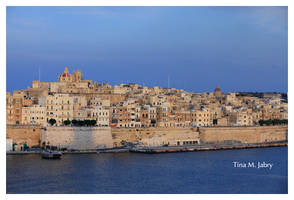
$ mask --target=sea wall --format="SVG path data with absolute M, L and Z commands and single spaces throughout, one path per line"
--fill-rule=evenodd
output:
M 203 143 L 221 143 L 227 141 L 238 141 L 242 143 L 253 143 L 270 142 L 287 140 L 288 126 L 258 126 L 256 127 L 200 127 L 199 130 L 200 141 Z
M 196 133 L 196 130 L 191 128 L 112 128 L 112 134 L 114 146 L 121 146 L 124 141 L 127 142 L 137 143 L 146 146 L 160 146 L 165 144 L 172 145 L 183 145 L 213 143 L 233 143 L 237 142 L 246 143 L 259 143 L 264 142 L 283 141 L 287 139 L 288 126 L 262 126 L 258 127 L 200 127 Z
M 135 143 L 146 146 L 158 146 L 166 144 L 171 145 L 182 145 L 188 143 L 195 144 L 200 142 L 199 134 L 196 129 L 188 128 L 112 128 L 112 134 L 114 146 L 121 146 L 125 140 L 125 142 L 130 142 Z
M 39 145 L 39 141 L 41 136 L 41 128 L 40 126 L 26 125 L 7 125 L 6 128 L 6 138 L 12 140 L 12 143 L 16 144 L 15 146 L 15 150 L 19 150 L 24 144 L 26 144 L 30 147 L 35 145 Z
M 47 127 L 42 131 L 41 142 L 45 142 L 47 144 L 61 148 L 76 149 L 88 149 L 105 148 L 109 148 L 113 147 L 113 142 L 111 132 L 111 128 L 107 127 Z
M 124 143 L 129 142 L 145 146 L 179 145 L 189 145 L 194 144 L 239 142 L 244 143 L 256 143 L 280 141 L 287 140 L 288 126 L 272 126 L 250 127 L 200 127 L 198 131 L 192 128 L 121 128 L 99 127 L 48 127 L 42 128 L 38 126 L 6 125 L 7 131 L 6 138 L 11 139 L 13 144 L 15 144 L 15 150 L 19 150 L 23 144 L 27 144 L 30 147 L 34 145 L 44 144 L 71 149 L 85 149 L 108 148 L 116 146 L 122 146 Z

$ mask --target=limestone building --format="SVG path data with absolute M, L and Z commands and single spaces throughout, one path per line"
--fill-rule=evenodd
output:
M 22 113 L 23 99 L 21 96 L 13 95 L 11 95 L 8 91 L 6 94 L 6 123 L 9 124 L 21 124 L 22 122 Z
M 40 125 L 45 126 L 47 125 L 46 114 L 46 107 L 41 105 L 32 105 L 30 106 L 22 107 L 22 124 L 31 125 Z

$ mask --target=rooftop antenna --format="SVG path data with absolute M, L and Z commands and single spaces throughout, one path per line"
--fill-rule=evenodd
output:
M 40 66 L 39 68 L 39 82 L 40 80 Z
M 170 75 L 168 75 L 168 88 L 170 88 Z

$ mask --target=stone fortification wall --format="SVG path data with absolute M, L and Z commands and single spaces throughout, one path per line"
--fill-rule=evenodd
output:
M 39 145 L 39 142 L 41 134 L 41 128 L 40 126 L 26 125 L 7 125 L 6 128 L 6 138 L 8 139 L 12 139 L 12 143 L 16 144 L 15 149 L 18 150 L 23 144 L 27 144 L 30 147 L 35 145 Z
M 50 145 L 55 146 L 62 148 L 75 149 L 88 149 L 105 148 L 109 148 L 113 147 L 113 143 L 111 133 L 111 128 L 107 127 L 48 127 L 42 131 L 42 135 L 41 140 L 47 144 L 49 143 Z
M 199 130 L 199 134 L 201 142 L 206 143 L 210 143 L 217 142 L 221 143 L 225 141 L 239 141 L 243 143 L 256 143 L 267 142 L 280 141 L 287 140 L 287 138 L 288 126 L 260 126 L 256 127 L 200 127 Z
M 199 133 L 195 129 L 187 128 L 112 128 L 112 134 L 114 146 L 121 146 L 123 141 L 142 144 L 148 146 L 157 146 L 166 144 L 173 145 L 181 145 L 185 142 L 190 142 L 195 144 L 195 142 L 199 143 Z
M 6 138 L 11 139 L 13 143 L 17 144 L 15 150 L 17 150 L 26 143 L 29 147 L 44 143 L 59 147 L 64 147 L 70 149 L 81 149 L 110 148 L 114 146 L 121 146 L 125 142 L 129 142 L 136 143 L 147 146 L 158 146 L 166 144 L 173 145 L 179 145 L 203 143 L 220 143 L 233 141 L 238 141 L 244 143 L 257 143 L 287 140 L 288 126 L 273 126 L 251 127 L 200 127 L 197 133 L 195 129 L 187 128 L 119 128 L 99 127 L 47 127 L 43 129 L 39 126 L 7 125 L 7 130 Z

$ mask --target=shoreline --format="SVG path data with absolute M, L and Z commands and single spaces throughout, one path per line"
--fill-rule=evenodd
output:
M 264 148 L 277 147 L 288 146 L 288 142 L 281 142 L 277 143 L 273 143 L 267 144 L 263 143 L 257 144 L 247 144 L 231 145 L 227 145 L 221 144 L 223 145 L 215 144 L 208 145 L 188 146 L 180 148 L 178 147 L 169 147 L 151 148 L 131 149 L 130 152 L 139 153 L 166 153 L 185 152 L 205 151 L 230 150 L 239 149 L 258 148 Z
M 156 153 L 169 153 L 184 152 L 205 151 L 228 150 L 240 149 L 257 148 L 264 148 L 277 147 L 288 146 L 288 142 L 284 141 L 283 142 L 263 143 L 240 144 L 233 144 L 235 145 L 227 144 L 205 144 L 201 145 L 179 146 L 168 146 L 162 147 L 164 146 L 154 147 L 148 147 L 126 148 L 106 149 L 88 150 L 84 150 L 64 151 L 60 151 L 64 154 L 88 154 L 111 153 L 123 153 L 127 152 L 136 153 L 147 153 L 151 154 Z M 22 155 L 41 154 L 42 151 L 14 151 L 10 152 L 6 152 L 6 155 Z

